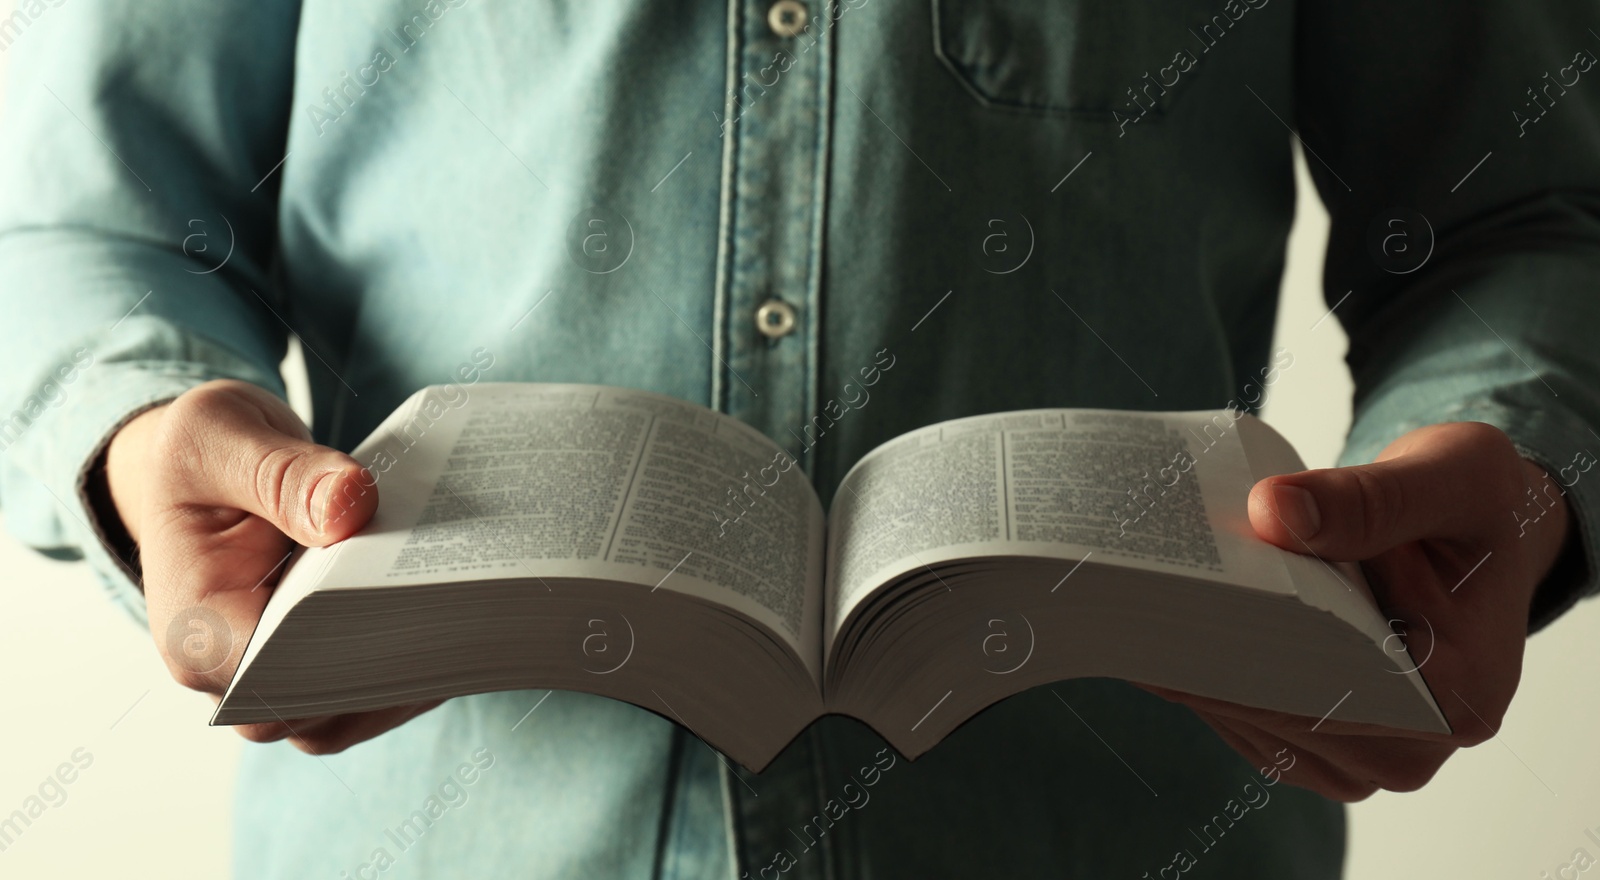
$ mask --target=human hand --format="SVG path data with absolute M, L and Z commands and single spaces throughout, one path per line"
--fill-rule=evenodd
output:
M 378 507 L 376 487 L 363 478 L 361 465 L 348 455 L 313 443 L 302 420 L 276 396 L 247 383 L 221 379 L 195 387 L 168 404 L 142 413 L 119 430 L 108 447 L 106 469 L 112 503 L 139 548 L 151 634 L 171 674 L 183 686 L 221 698 L 239 662 L 293 545 L 326 546 L 351 536 L 369 521 Z M 234 729 L 254 743 L 289 738 L 296 747 L 313 755 L 336 752 L 387 731 L 440 704 L 435 702 L 370 712 L 238 726 Z M 195 633 L 195 624 L 212 631 Z
M 1426 784 L 1457 749 L 1479 744 L 1496 734 L 1519 681 L 1530 607 L 1536 587 L 1547 577 L 1566 541 L 1571 515 L 1563 498 L 1534 528 L 1522 529 L 1512 513 L 1524 509 L 1527 489 L 1547 479 L 1541 467 L 1521 458 L 1503 431 L 1483 423 L 1461 422 L 1423 427 L 1394 440 L 1371 464 L 1274 476 L 1257 482 L 1249 496 L 1250 519 L 1259 536 L 1281 548 L 1330 560 L 1361 562 L 1381 608 L 1413 627 L 1430 626 L 1434 643 L 1420 670 L 1455 733 L 1433 734 L 1337 720 L 1305 718 L 1147 686 L 1148 691 L 1192 708 L 1225 742 L 1265 771 L 1287 752 L 1294 758 L 1281 772 L 1284 780 L 1340 801 L 1360 801 L 1380 789 L 1410 792 Z

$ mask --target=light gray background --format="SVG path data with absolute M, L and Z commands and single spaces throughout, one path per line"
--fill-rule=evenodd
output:
M 49 562 L 6 537 L 0 539 L 0 669 L 4 677 L 5 723 L 0 729 L 0 817 L 11 813 L 79 746 L 90 750 L 95 761 L 68 789 L 67 802 L 46 812 L 0 857 L 0 877 L 157 876 L 174 880 L 223 877 L 227 874 L 235 762 L 244 742 L 229 730 L 207 728 L 211 702 L 172 683 L 148 638 L 110 604 L 82 565 Z M 1406 796 L 1383 793 L 1352 808 L 1349 878 L 1534 878 L 1568 861 L 1578 846 L 1600 855 L 1583 831 L 1600 825 L 1600 759 L 1591 743 L 1600 727 L 1600 709 L 1591 679 L 1600 669 L 1600 612 L 1583 605 L 1529 645 L 1522 687 L 1497 739 L 1456 756 L 1426 789 Z M 1311 468 L 1332 465 L 1349 423 L 1350 382 L 1341 359 L 1347 342 L 1335 320 L 1329 319 L 1318 291 L 1327 220 L 1301 163 L 1298 172 L 1301 192 L 1275 343 L 1293 352 L 1295 363 L 1273 388 L 1264 416 L 1296 445 Z M 355 866 L 366 853 L 353 841 L 348 863 Z

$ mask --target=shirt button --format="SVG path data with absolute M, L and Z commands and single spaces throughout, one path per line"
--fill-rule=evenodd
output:
M 767 21 L 770 29 L 779 37 L 790 38 L 799 35 L 807 24 L 807 7 L 798 0 L 778 0 L 770 7 Z
M 796 313 L 793 307 L 786 302 L 774 298 L 762 303 L 757 310 L 755 318 L 758 330 L 770 339 L 778 339 L 792 332 L 796 324 Z

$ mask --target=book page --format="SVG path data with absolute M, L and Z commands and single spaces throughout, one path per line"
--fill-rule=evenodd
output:
M 854 606 L 881 585 L 904 574 L 954 559 L 990 556 L 1042 557 L 1114 565 L 1253 586 L 1282 593 L 1293 592 L 1281 563 L 1250 528 L 1245 503 L 1253 480 L 1239 437 L 1238 420 L 1254 418 L 1234 412 L 1152 413 L 1094 410 L 1035 410 L 967 418 L 934 425 L 892 440 L 864 457 L 843 480 L 830 520 L 828 605 L 825 631 L 831 639 Z
M 334 548 L 307 550 L 279 588 L 286 593 L 326 587 L 343 589 L 516 578 L 525 579 L 590 578 L 628 582 L 710 598 L 767 624 L 814 667 L 819 640 L 824 517 L 806 476 L 781 448 L 742 422 L 695 405 L 657 394 L 596 386 L 489 383 L 470 388 L 470 401 L 444 407 L 429 398 L 445 385 L 418 392 L 352 453 L 376 475 L 382 503 L 370 527 Z

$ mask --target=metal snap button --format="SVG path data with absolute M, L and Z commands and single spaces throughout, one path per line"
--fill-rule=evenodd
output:
M 800 34 L 806 28 L 808 15 L 806 6 L 798 0 L 778 0 L 770 7 L 767 21 L 770 29 L 779 37 L 791 38 Z
M 779 299 L 774 298 L 762 303 L 757 310 L 755 318 L 758 330 L 768 338 L 775 339 L 785 336 L 792 332 L 796 324 L 796 311 L 791 305 Z

